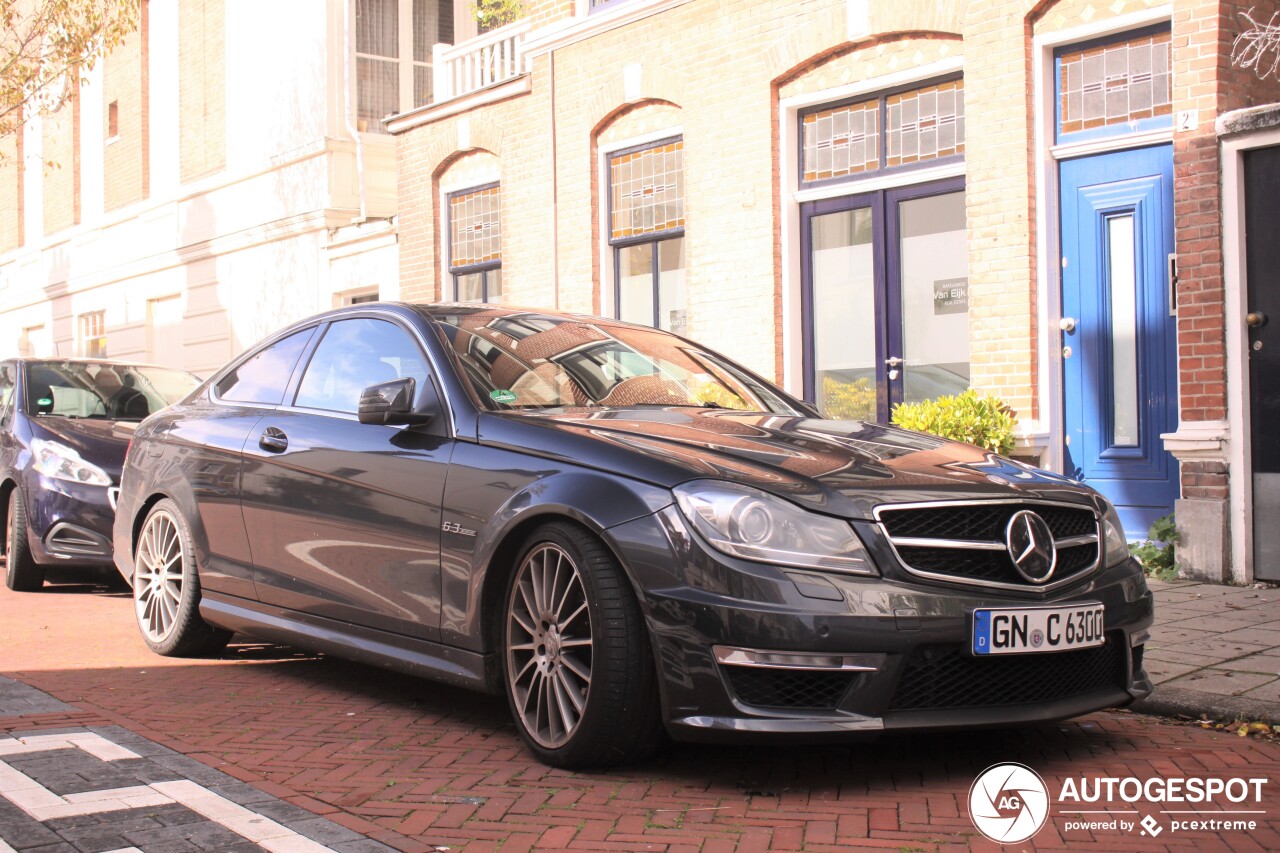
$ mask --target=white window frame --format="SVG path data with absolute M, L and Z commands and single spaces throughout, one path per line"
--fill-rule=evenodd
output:
M 416 67 L 432 69 L 432 51 L 428 45 L 426 61 L 420 61 L 413 59 L 413 0 L 397 0 L 397 57 L 360 53 L 357 49 L 358 40 L 354 29 L 359 26 L 355 0 L 348 0 L 353 30 L 350 37 L 350 46 L 352 58 L 352 94 L 355 116 L 359 116 L 359 77 L 357 69 L 359 59 L 370 59 L 384 62 L 397 61 L 399 106 L 397 113 L 408 112 L 417 107 L 431 103 L 430 99 L 419 105 L 413 104 L 414 72 Z M 363 131 L 368 134 L 385 135 L 374 131 Z
M 81 312 L 76 317 L 77 352 L 80 357 L 101 358 L 107 358 L 107 338 L 106 313 L 105 309 L 95 309 Z M 86 331 L 86 324 L 89 319 L 95 316 L 99 318 L 101 326 L 99 335 L 89 336 Z M 90 355 L 88 351 L 89 347 L 89 340 L 102 340 L 103 353 Z
M 380 300 L 380 288 L 376 285 L 365 287 L 355 288 L 334 294 L 334 307 L 343 307 L 367 302 Z M 367 298 L 373 296 L 372 300 Z

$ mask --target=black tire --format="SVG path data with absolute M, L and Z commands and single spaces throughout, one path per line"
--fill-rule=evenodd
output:
M 596 537 L 572 523 L 556 522 L 540 527 L 528 537 L 508 583 L 502 613 L 502 654 L 505 691 L 517 728 L 527 746 L 543 764 L 574 769 L 634 762 L 652 755 L 663 739 L 658 691 L 651 648 L 643 616 L 623 569 L 608 548 Z M 531 578 L 549 579 L 551 592 L 537 592 Z M 558 581 L 566 568 L 572 570 L 562 585 Z M 534 600 L 549 597 L 547 605 Z
M 36 592 L 42 589 L 45 578 L 45 568 L 36 562 L 31 552 L 28 536 L 27 517 L 24 497 L 20 487 L 14 487 L 9 496 L 6 523 L 6 586 L 12 590 L 22 592 Z
M 200 582 L 189 525 L 173 500 L 163 499 L 152 507 L 141 527 L 134 555 L 133 593 L 136 620 L 143 638 L 151 650 L 163 656 L 184 657 L 208 655 L 220 652 L 230 640 L 232 632 L 209 625 L 199 616 Z

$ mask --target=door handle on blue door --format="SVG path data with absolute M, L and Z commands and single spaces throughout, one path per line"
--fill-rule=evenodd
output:
M 271 452 L 282 452 L 287 449 L 288 441 L 286 434 L 278 428 L 274 427 L 268 427 L 261 435 L 259 441 L 259 446 L 264 450 Z

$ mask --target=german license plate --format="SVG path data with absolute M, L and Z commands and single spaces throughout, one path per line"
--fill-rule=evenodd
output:
M 1082 602 L 1065 606 L 988 609 L 974 610 L 972 641 L 972 651 L 976 655 L 1020 654 L 1054 652 L 1104 645 L 1104 605 L 1096 602 Z

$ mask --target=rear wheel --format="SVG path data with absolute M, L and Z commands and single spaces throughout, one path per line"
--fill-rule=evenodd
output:
M 199 615 L 200 584 L 188 525 L 173 501 L 164 498 L 152 508 L 143 524 L 135 552 L 133 586 L 136 619 L 145 642 L 156 653 L 167 656 L 194 656 L 215 653 L 224 648 L 232 636 L 231 632 L 208 625 Z
M 527 541 L 507 591 L 503 633 L 505 684 L 510 707 L 525 743 L 545 764 L 574 768 L 602 766 L 637 760 L 651 754 L 661 739 L 660 713 L 654 668 L 643 617 L 621 566 L 602 542 L 584 530 L 563 522 L 539 527 Z
M 16 486 L 10 493 L 6 516 L 6 584 L 11 590 L 23 592 L 39 591 L 43 585 L 45 572 L 43 567 L 36 562 L 31 552 L 28 538 L 27 515 L 22 490 Z

